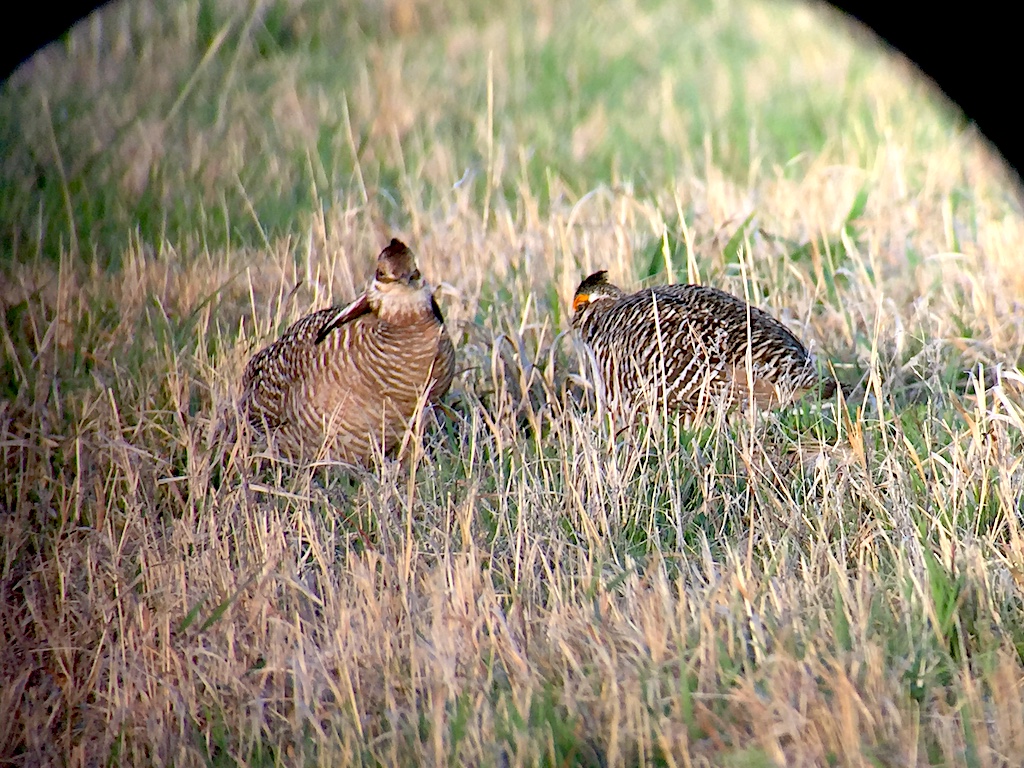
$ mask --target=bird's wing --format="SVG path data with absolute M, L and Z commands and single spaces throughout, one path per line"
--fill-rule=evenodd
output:
M 734 295 L 709 286 L 673 285 L 654 288 L 660 303 L 667 297 L 679 302 L 679 307 L 695 325 L 703 321 L 734 328 L 736 341 L 741 341 L 746 335 L 746 328 L 749 321 L 755 346 L 760 342 L 805 355 L 806 351 L 803 345 L 787 326 L 772 315 Z
M 314 343 L 318 345 L 335 329 L 359 317 L 372 311 L 367 297 L 365 293 L 350 304 L 331 315 L 317 333 Z

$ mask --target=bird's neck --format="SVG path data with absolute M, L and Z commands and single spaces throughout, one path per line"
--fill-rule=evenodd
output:
M 615 302 L 607 298 L 601 298 L 593 301 L 581 312 L 573 316 L 573 324 L 576 328 L 580 328 L 608 311 Z
M 425 321 L 434 319 L 431 303 L 431 291 L 426 287 L 422 290 L 394 290 L 382 293 L 375 297 L 377 306 L 376 312 L 381 321 L 393 324 L 409 324 L 421 319 Z

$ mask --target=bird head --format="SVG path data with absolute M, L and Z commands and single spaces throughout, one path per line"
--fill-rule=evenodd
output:
M 412 251 L 403 243 L 397 239 L 392 239 L 389 245 L 383 249 L 379 256 L 374 281 L 378 289 L 386 292 L 395 284 L 416 289 L 422 288 L 423 280 Z
M 625 295 L 622 290 L 608 281 L 606 269 L 592 274 L 581 282 L 575 293 L 572 304 L 574 326 L 582 321 L 584 315 L 590 307 L 607 300 L 615 300 Z
M 381 315 L 394 316 L 406 314 L 413 312 L 432 311 L 432 289 L 423 278 L 417 266 L 415 255 L 405 244 L 397 239 L 392 239 L 389 245 L 383 249 L 378 258 L 376 272 L 367 294 L 371 307 Z

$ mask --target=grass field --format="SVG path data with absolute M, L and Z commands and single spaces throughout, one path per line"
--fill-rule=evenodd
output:
M 107 6 L 25 65 L 0 89 L 0 474 L 0 765 L 431 765 L 1018 766 L 1024 763 L 1024 268 L 1021 199 L 976 133 L 902 64 L 816 6 L 722 0 L 511 1 L 239 2 L 134 0 Z M 392 235 L 411 243 L 449 321 L 459 360 L 447 424 L 416 442 L 408 457 L 361 472 L 270 463 L 211 444 L 218 416 L 235 401 L 245 360 L 306 311 L 353 298 L 371 274 L 374 256 Z M 848 388 L 845 399 L 690 425 L 654 417 L 620 431 L 582 400 L 567 307 L 579 278 L 602 267 L 623 285 L 699 280 L 732 291 L 784 319 Z

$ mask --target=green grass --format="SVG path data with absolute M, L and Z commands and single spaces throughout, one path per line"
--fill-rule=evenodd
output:
M 16 764 L 389 765 L 1016 765 L 1024 761 L 1024 534 L 1024 391 L 1020 208 L 985 146 L 920 81 L 818 8 L 732 1 L 483 4 L 466 0 L 339 5 L 322 1 L 253 3 L 189 1 L 111 4 L 40 54 L 0 89 L 0 346 L 0 759 Z M 438 294 L 459 352 L 447 423 L 420 438 L 412 458 L 355 472 L 287 465 L 212 445 L 217 421 L 236 399 L 244 362 L 302 314 L 361 291 L 376 253 L 392 234 L 409 241 Z M 654 417 L 623 427 L 600 416 L 580 383 L 567 306 L 579 278 L 602 267 L 623 285 L 698 280 L 726 288 L 783 318 L 847 386 L 844 401 L 689 423 Z

